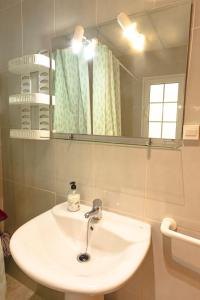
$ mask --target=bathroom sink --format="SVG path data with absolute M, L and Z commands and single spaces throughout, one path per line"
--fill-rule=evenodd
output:
M 10 246 L 12 255 L 15 261 L 22 270 L 29 276 L 36 281 L 46 286 L 59 291 L 75 293 L 86 295 L 102 295 L 113 291 L 119 288 L 129 279 L 138 268 L 142 262 L 148 250 L 150 243 L 151 229 L 149 224 L 111 212 L 103 211 L 103 218 L 97 222 L 91 221 L 88 226 L 88 220 L 84 217 L 84 213 L 90 210 L 90 206 L 82 205 L 80 211 L 76 212 L 68 212 L 65 202 L 31 220 L 19 228 L 13 235 L 11 239 Z M 84 262 L 80 262 L 79 255 L 86 252 L 87 232 L 88 227 L 88 248 L 89 260 Z M 84 298 L 71 298 L 65 299 L 82 299 Z M 102 297 L 97 299 L 103 299 L 103 295 Z

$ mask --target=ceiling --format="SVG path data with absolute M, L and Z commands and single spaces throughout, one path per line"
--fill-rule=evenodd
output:
M 172 48 L 185 46 L 188 45 L 189 38 L 190 16 L 191 9 L 191 5 L 187 3 L 179 3 L 179 4 L 152 10 L 131 17 L 132 21 L 137 23 L 137 27 L 139 32 L 145 35 L 146 40 L 145 43 L 145 51 L 153 51 Z M 99 30 L 101 38 L 114 50 L 119 52 L 119 54 L 123 55 L 127 55 L 133 53 L 134 49 L 133 51 L 129 42 L 123 35 L 122 30 L 118 24 L 116 19 L 112 22 L 102 25 Z

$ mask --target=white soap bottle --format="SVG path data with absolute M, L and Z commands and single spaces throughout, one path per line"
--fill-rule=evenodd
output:
M 76 185 L 76 182 L 72 181 L 74 182 L 70 182 L 70 189 L 68 193 L 67 200 L 67 209 L 72 212 L 76 212 L 76 211 L 80 210 L 80 195 L 81 194 L 77 193 Z

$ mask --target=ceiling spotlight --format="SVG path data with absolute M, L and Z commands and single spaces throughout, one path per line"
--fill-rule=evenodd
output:
M 84 56 L 86 60 L 90 60 L 94 58 L 95 54 L 96 47 L 98 42 L 97 39 L 94 38 L 94 40 L 93 38 L 90 42 L 89 40 L 87 41 L 88 43 L 84 48 Z
M 84 37 L 84 29 L 83 27 L 79 25 L 80 26 L 76 26 L 75 29 L 72 41 L 72 49 L 75 54 L 79 54 L 83 46 L 82 41 Z
M 130 19 L 125 13 L 121 12 L 118 16 L 117 19 L 119 24 L 123 30 L 123 32 L 126 38 L 130 41 L 132 46 L 135 50 L 140 51 L 144 50 L 145 40 L 145 36 L 142 34 L 138 32 L 136 23 L 132 23 Z
M 130 25 L 131 27 L 132 23 L 129 17 L 123 12 L 121 12 L 117 17 L 118 22 L 120 26 L 121 26 L 123 30 L 126 30 Z
M 136 35 L 135 33 L 134 39 L 132 41 L 132 47 L 136 50 L 140 52 L 144 50 L 145 42 L 145 36 L 143 34 L 139 33 L 137 33 Z

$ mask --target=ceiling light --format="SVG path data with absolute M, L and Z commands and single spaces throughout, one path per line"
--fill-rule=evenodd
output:
M 79 25 L 80 26 L 76 26 L 73 37 L 72 42 L 72 49 L 75 54 L 79 54 L 83 46 L 82 42 L 84 35 L 84 29 L 83 27 Z
M 124 34 L 125 37 L 130 41 L 133 48 L 138 51 L 142 51 L 144 50 L 145 42 L 145 36 L 142 34 L 138 32 L 136 23 L 132 23 L 130 19 L 125 13 L 121 12 L 118 16 L 117 19 L 119 24 L 123 30 Z
M 140 52 L 144 50 L 145 42 L 145 36 L 143 34 L 137 33 L 132 40 L 132 47 L 136 50 Z
M 138 35 L 136 23 L 132 23 L 132 24 L 125 28 L 124 31 L 124 35 L 128 40 L 132 41 L 134 38 L 137 33 Z
M 125 13 L 121 12 L 117 17 L 118 22 L 119 24 L 122 28 L 124 30 L 129 27 L 132 23 L 130 19 Z
M 96 47 L 98 42 L 97 39 L 92 39 L 91 41 L 87 41 L 88 43 L 84 48 L 84 56 L 86 60 L 90 60 L 94 58 L 95 54 Z

